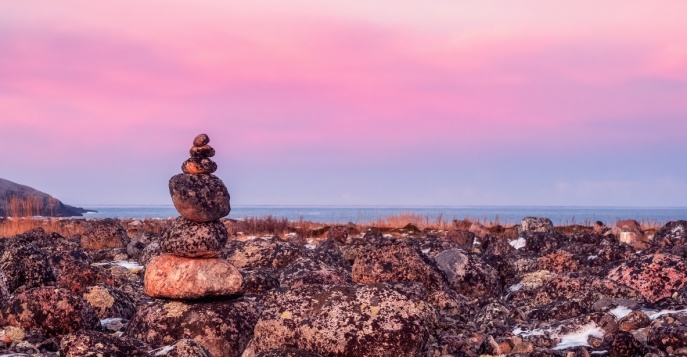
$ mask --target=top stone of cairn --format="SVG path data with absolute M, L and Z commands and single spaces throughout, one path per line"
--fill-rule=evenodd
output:
M 200 147 L 209 144 L 210 140 L 207 134 L 200 134 L 194 138 L 193 145 L 197 147 Z

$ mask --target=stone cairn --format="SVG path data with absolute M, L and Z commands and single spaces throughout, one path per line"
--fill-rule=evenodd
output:
M 202 133 L 194 139 L 190 153 L 191 157 L 182 164 L 182 173 L 171 178 L 169 184 L 170 193 L 175 207 L 181 216 L 175 219 L 170 229 L 163 235 L 160 245 L 162 254 L 150 261 L 146 269 L 144 280 L 144 292 L 153 298 L 186 299 L 233 295 L 241 292 L 243 281 L 241 274 L 235 267 L 219 256 L 228 238 L 226 227 L 219 219 L 230 213 L 230 197 L 227 189 L 222 180 L 212 174 L 216 171 L 218 165 L 210 159 L 216 152 L 209 144 L 209 137 Z

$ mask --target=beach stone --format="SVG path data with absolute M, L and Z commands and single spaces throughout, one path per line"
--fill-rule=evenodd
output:
M 344 244 L 347 242 L 349 235 L 349 227 L 344 225 L 335 225 L 331 227 L 327 233 L 327 238 L 336 242 L 340 244 Z
M 154 258 L 162 254 L 161 248 L 159 242 L 152 242 L 145 247 L 142 251 L 139 259 L 138 260 L 141 265 L 147 266 L 150 261 Z
M 9 325 L 29 329 L 36 329 L 49 336 L 59 336 L 83 329 L 96 329 L 100 327 L 99 319 L 89 305 L 81 297 L 71 294 L 68 290 L 51 287 L 41 287 L 29 290 L 15 296 L 6 303 L 0 311 L 0 326 Z
M 613 334 L 613 341 L 610 346 L 609 353 L 611 357 L 625 357 L 644 356 L 644 350 L 642 344 L 638 341 L 634 337 L 631 333 L 624 331 L 619 331 Z
M 127 294 L 118 288 L 112 286 L 100 285 L 96 285 L 87 288 L 82 297 L 94 311 L 100 320 L 111 318 L 119 318 L 130 319 L 136 311 L 136 308 L 133 299 Z
M 278 275 L 274 270 L 265 268 L 261 268 L 245 271 L 241 271 L 243 278 L 243 290 L 245 294 L 258 295 L 262 295 L 266 292 L 273 289 L 279 288 L 280 284 Z
M 422 305 L 414 302 L 406 296 L 384 284 L 346 286 L 305 285 L 284 291 L 273 291 L 264 301 L 262 314 L 254 330 L 254 336 L 244 353 L 243 357 L 252 357 L 275 349 L 290 348 L 305 350 L 325 356 L 350 357 L 357 356 L 383 357 L 400 356 L 416 357 L 423 356 L 429 333 L 427 322 L 429 312 Z
M 351 282 L 351 276 L 347 271 L 331 267 L 322 262 L 313 259 L 305 258 L 299 258 L 283 269 L 282 269 L 279 280 L 281 288 L 294 288 L 302 285 L 311 284 L 334 285 L 344 285 Z
M 464 230 L 449 230 L 446 234 L 446 239 L 457 244 L 460 248 L 467 249 L 471 249 L 476 236 L 473 232 L 468 231 Z
M 640 292 L 649 302 L 655 302 L 663 298 L 670 297 L 682 287 L 687 281 L 687 277 L 684 273 L 687 269 L 687 263 L 681 258 L 673 255 L 656 253 L 637 257 L 629 261 L 624 262 L 612 270 L 608 274 L 608 279 L 612 280 L 633 288 Z
M 161 347 L 150 352 L 150 356 L 177 357 L 213 357 L 212 355 L 204 345 L 191 339 L 182 339 L 172 345 Z
M 687 221 L 683 220 L 673 221 L 667 223 L 653 235 L 653 243 L 661 247 L 670 247 L 683 245 L 687 245 Z
M 146 269 L 144 279 L 144 292 L 149 296 L 156 298 L 185 299 L 194 299 L 204 297 L 233 295 L 241 292 L 243 280 L 241 274 L 233 265 L 222 259 L 197 259 L 181 257 L 165 254 L 151 260 Z
M 618 323 L 619 330 L 628 331 L 628 332 L 649 326 L 651 322 L 650 318 L 641 310 L 635 310 L 630 313 L 619 320 Z
M 69 357 L 126 356 L 135 357 L 148 357 L 148 347 L 144 344 L 134 339 L 121 337 L 117 337 L 104 333 L 96 331 L 79 331 L 63 337 L 60 343 L 59 350 L 60 356 Z
M 170 193 L 175 207 L 182 216 L 190 220 L 197 222 L 208 222 L 216 220 L 229 214 L 230 210 L 230 197 L 227 189 L 222 180 L 215 176 L 210 174 L 206 175 L 198 175 L 180 174 L 171 178 L 169 183 Z
M 217 169 L 217 164 L 213 161 L 208 158 L 190 158 L 183 163 L 181 167 L 183 173 L 196 175 L 201 174 L 210 174 L 214 173 Z
M 167 253 L 185 257 L 198 258 L 213 258 L 219 256 L 227 241 L 228 237 L 226 226 L 218 220 L 200 223 L 189 220 L 183 217 L 179 217 L 174 220 L 170 229 L 165 232 L 160 242 L 160 248 L 162 253 Z
M 53 271 L 53 269 L 46 254 L 41 250 L 31 243 L 23 239 L 12 238 L 3 240 L 4 247 L 0 256 L 0 271 L 2 271 L 4 276 L 4 285 L 8 293 L 18 293 L 33 288 L 52 284 L 56 281 Z
M 687 314 L 683 313 L 676 313 L 661 316 L 653 320 L 649 328 L 648 339 L 649 344 L 653 345 L 664 351 L 670 348 L 674 350 L 687 347 Z
M 465 252 L 458 249 L 450 249 L 437 254 L 434 258 L 438 267 L 446 276 L 451 288 L 460 294 L 469 297 L 485 297 L 496 296 L 500 290 L 499 276 L 498 272 L 478 257 L 474 255 L 466 255 Z
M 307 255 L 332 267 L 344 270 L 350 272 L 351 268 L 350 264 L 346 261 L 339 245 L 329 238 L 323 242 L 317 245 L 315 249 L 306 251 Z
M 226 299 L 213 301 L 188 303 L 177 301 L 156 300 L 151 303 L 140 306 L 125 331 L 125 336 L 135 338 L 156 348 L 172 344 L 181 339 L 191 339 L 203 345 L 214 356 L 237 357 L 241 355 L 253 334 L 253 330 L 258 318 L 258 311 L 255 304 L 245 299 Z
M 521 220 L 520 224 L 518 227 L 518 233 L 521 234 L 526 232 L 537 233 L 548 233 L 554 231 L 554 226 L 551 220 L 547 218 L 541 217 L 526 217 Z
M 364 284 L 404 281 L 409 282 L 421 282 L 427 290 L 443 289 L 447 285 L 441 272 L 430 258 L 425 255 L 414 245 L 406 240 L 382 239 L 370 242 L 356 257 L 352 267 L 352 278 L 354 282 Z
M 193 146 L 190 150 L 190 154 L 191 158 L 200 158 L 198 159 L 214 157 L 213 156 L 215 155 L 215 150 L 209 145 L 204 145 L 202 146 Z
M 280 349 L 276 349 L 264 352 L 257 353 L 254 357 L 322 357 L 321 355 L 314 353 L 310 351 L 288 348 L 284 348 Z
M 267 239 L 259 238 L 246 241 L 238 241 L 234 240 L 229 242 L 226 253 L 226 260 L 233 265 L 241 269 L 269 268 L 274 269 L 278 269 L 283 268 L 301 256 L 301 251 L 299 246 L 291 242 L 281 240 L 279 237 L 275 236 Z
M 209 144 L 210 140 L 207 134 L 200 134 L 196 136 L 193 141 L 193 146 L 200 147 Z
M 107 218 L 106 219 L 98 220 L 89 222 L 85 231 L 81 236 L 81 245 L 82 249 L 91 250 L 98 250 L 110 248 L 125 248 L 129 241 L 129 239 L 125 229 L 121 226 L 119 222 L 113 219 Z

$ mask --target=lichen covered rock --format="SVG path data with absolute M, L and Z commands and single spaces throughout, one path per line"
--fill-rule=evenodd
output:
M 95 285 L 87 288 L 82 297 L 92 308 L 100 320 L 111 318 L 121 318 L 130 319 L 134 314 L 136 309 L 132 298 L 121 290 L 115 287 L 103 285 Z
M 655 302 L 663 298 L 670 297 L 679 289 L 687 283 L 687 275 L 683 272 L 687 271 L 687 264 L 682 258 L 671 255 L 658 253 L 639 257 L 623 263 L 609 272 L 608 277 L 609 279 L 633 288 L 640 292 L 645 298 L 651 302 Z
M 255 328 L 255 335 L 243 357 L 255 356 L 275 349 L 292 348 L 311 351 L 324 356 L 340 357 L 367 356 L 373 357 L 400 356 L 414 357 L 423 355 L 429 332 L 427 322 L 428 313 L 425 306 L 414 302 L 404 295 L 384 284 L 357 286 L 335 286 L 307 285 L 281 292 L 273 292 L 264 304 L 264 310 Z
M 161 347 L 150 352 L 150 356 L 161 357 L 213 357 L 212 355 L 205 346 L 198 342 L 190 339 L 182 339 L 172 345 Z
M 129 242 L 129 239 L 125 229 L 121 226 L 119 222 L 113 219 L 107 218 L 106 219 L 91 221 L 84 232 L 81 236 L 81 248 L 89 250 L 100 250 L 110 248 L 125 248 Z
M 156 348 L 172 344 L 181 339 L 192 339 L 206 347 L 215 356 L 239 357 L 253 334 L 253 329 L 257 321 L 257 309 L 251 302 L 243 299 L 232 299 L 207 302 L 186 303 L 179 301 L 170 301 L 158 300 L 140 307 L 130 322 L 125 332 L 125 336 L 135 338 L 151 345 Z
M 169 187 L 171 196 L 175 207 L 182 216 L 194 222 L 210 222 L 221 218 L 229 214 L 230 210 L 230 196 L 228 191 L 222 180 L 215 176 L 210 174 L 197 175 L 185 174 L 179 174 L 170 178 Z
M 230 241 L 227 248 L 226 255 L 226 260 L 238 268 L 243 269 L 266 268 L 276 269 L 283 268 L 301 256 L 300 248 L 296 244 L 282 240 L 277 237 L 273 237 L 269 239 L 260 238 L 249 240 L 244 242 L 238 241 Z
M 10 293 L 18 293 L 33 288 L 55 283 L 55 278 L 52 267 L 46 255 L 37 247 L 24 239 L 14 239 L 8 239 L 3 242 L 4 246 L 0 256 L 0 270 L 4 273 L 7 291 Z
M 228 236 L 226 226 L 218 220 L 200 223 L 189 220 L 183 217 L 179 217 L 173 221 L 171 228 L 163 235 L 160 244 L 160 248 L 162 252 L 190 258 L 211 258 L 218 257 L 222 249 L 226 244 Z
M 447 278 L 451 288 L 460 294 L 470 297 L 490 297 L 497 296 L 500 290 L 499 273 L 476 255 L 467 255 L 465 252 L 458 249 L 450 249 L 437 254 L 434 258 L 440 270 L 444 272 Z
M 158 298 L 183 299 L 193 299 L 205 297 L 233 295 L 241 292 L 243 281 L 241 274 L 236 268 L 225 260 L 213 258 L 199 259 L 180 257 L 168 254 L 164 254 L 151 260 L 146 269 L 144 279 L 144 290 L 147 295 Z
M 59 350 L 60 356 L 69 357 L 88 357 L 111 356 L 146 357 L 150 356 L 147 352 L 148 348 L 146 345 L 134 339 L 117 337 L 97 331 L 80 331 L 65 336 L 61 339 Z

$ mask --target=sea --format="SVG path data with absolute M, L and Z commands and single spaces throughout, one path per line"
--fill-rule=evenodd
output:
M 301 220 L 326 223 L 348 223 L 363 224 L 396 216 L 412 216 L 426 222 L 432 222 L 468 219 L 484 223 L 501 224 L 515 224 L 525 217 L 547 217 L 556 225 L 581 224 L 592 225 L 598 220 L 608 225 L 624 219 L 633 219 L 644 224 L 662 225 L 669 221 L 687 220 L 687 207 L 601 207 L 529 206 L 287 206 L 247 205 L 245 206 L 233 206 L 228 217 L 235 219 L 274 217 L 279 219 L 285 218 L 291 221 Z M 163 219 L 179 216 L 172 205 L 129 206 L 83 206 L 96 212 L 84 214 L 86 218 L 110 218 Z

